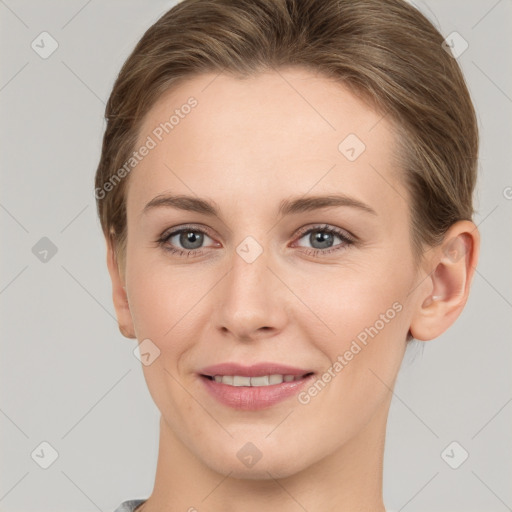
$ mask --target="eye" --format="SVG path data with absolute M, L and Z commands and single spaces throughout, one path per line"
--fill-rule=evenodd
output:
M 166 232 L 158 239 L 157 243 L 169 252 L 181 255 L 194 256 L 198 256 L 202 254 L 203 243 L 208 240 L 213 241 L 204 229 L 200 229 L 194 226 L 184 226 L 170 232 Z
M 327 225 L 316 226 L 301 232 L 299 241 L 303 239 L 310 244 L 310 246 L 298 244 L 299 247 L 310 248 L 304 251 L 305 253 L 315 255 L 331 253 L 335 251 L 342 250 L 353 244 L 355 241 L 351 235 L 345 231 L 338 228 L 331 227 Z M 337 238 L 341 243 L 335 243 Z

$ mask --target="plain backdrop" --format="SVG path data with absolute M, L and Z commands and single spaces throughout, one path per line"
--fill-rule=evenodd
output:
M 0 0 L 0 73 L 1 177 L 0 200 L 1 252 L 0 283 L 1 353 L 0 384 L 0 512 L 112 511 L 124 500 L 150 496 L 156 467 L 159 414 L 149 395 L 139 362 L 133 353 L 137 341 L 123 338 L 117 329 L 105 259 L 105 247 L 95 210 L 93 183 L 104 129 L 103 110 L 115 78 L 126 57 L 145 30 L 173 5 L 174 1 L 110 0 L 35 1 Z M 510 52 L 512 45 L 512 0 L 420 0 L 413 2 L 446 37 L 456 31 L 469 45 L 459 58 L 477 110 L 481 134 L 481 156 L 475 220 L 482 234 L 481 256 L 469 301 L 457 323 L 438 339 L 411 347 L 399 376 L 390 413 L 384 473 L 384 495 L 387 508 L 404 511 L 499 512 L 512 509 L 512 371 L 511 201 L 512 87 Z M 40 51 L 51 51 L 52 38 L 59 46 L 48 58 L 41 58 Z M 45 36 L 37 51 L 31 45 Z

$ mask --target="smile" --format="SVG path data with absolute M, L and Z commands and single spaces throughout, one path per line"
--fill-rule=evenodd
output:
M 215 382 L 237 387 L 245 386 L 246 387 L 261 387 L 270 386 L 283 383 L 284 382 L 291 382 L 302 379 L 302 378 L 311 374 L 311 373 L 301 376 L 276 374 L 253 377 L 233 375 L 226 375 L 204 376 L 212 380 L 216 381 Z
M 200 375 L 200 380 L 205 387 L 208 394 L 221 404 L 237 410 L 250 411 L 257 411 L 274 406 L 296 395 L 315 378 L 312 372 L 302 376 L 274 374 L 253 377 L 232 375 L 212 376 Z

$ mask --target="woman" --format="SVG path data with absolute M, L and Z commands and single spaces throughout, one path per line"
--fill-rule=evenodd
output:
M 119 73 L 106 108 L 107 125 L 95 183 L 98 211 L 107 245 L 107 259 L 119 327 L 125 337 L 138 339 L 146 384 L 161 413 L 159 455 L 153 492 L 148 499 L 126 500 L 116 511 L 330 511 L 385 510 L 382 495 L 382 468 L 387 417 L 394 384 L 408 341 L 435 339 L 452 324 L 465 306 L 478 257 L 479 233 L 473 221 L 472 195 L 476 179 L 478 135 L 473 106 L 461 72 L 438 31 L 412 6 L 399 0 L 184 0 L 165 14 L 145 33 Z

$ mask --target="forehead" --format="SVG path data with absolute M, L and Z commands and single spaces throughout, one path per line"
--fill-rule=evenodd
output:
M 294 68 L 263 73 L 243 79 L 224 74 L 205 74 L 193 77 L 163 94 L 146 116 L 140 130 L 137 148 L 150 138 L 154 146 L 130 174 L 127 202 L 140 211 L 146 202 L 162 192 L 207 196 L 220 202 L 236 193 L 238 199 L 254 205 L 263 198 L 280 200 L 283 196 L 302 195 L 311 190 L 315 193 L 338 190 L 366 196 L 368 202 L 396 201 L 398 184 L 394 154 L 395 145 L 393 127 L 389 119 L 377 112 L 339 83 L 306 70 Z

